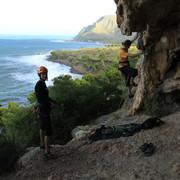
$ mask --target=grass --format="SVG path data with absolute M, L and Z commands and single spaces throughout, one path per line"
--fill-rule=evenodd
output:
M 56 56 L 52 56 L 51 55 L 51 59 L 54 59 L 54 58 L 55 57 L 55 59 L 67 59 L 75 58 L 77 60 L 82 60 L 84 56 L 85 56 L 94 61 L 102 61 L 100 60 L 109 61 L 118 60 L 119 52 L 119 47 L 98 47 L 96 48 L 84 48 L 77 50 L 72 50 L 54 51 L 54 52 Z M 136 53 L 138 51 L 136 47 L 137 46 L 131 46 L 130 50 L 129 48 L 129 53 Z
M 107 65 L 111 65 L 113 61 L 117 61 L 118 63 L 119 52 L 120 46 L 109 46 L 105 47 L 86 48 L 82 48 L 77 50 L 71 50 L 55 51 L 51 52 L 50 60 L 54 60 L 59 62 L 63 61 L 62 60 L 67 62 L 68 65 L 69 63 L 73 66 L 78 66 L 81 68 L 82 65 L 87 71 L 89 71 L 94 74 L 95 73 L 99 72 L 100 70 L 104 70 L 104 69 Z M 138 51 L 135 45 L 132 45 L 129 50 L 129 53 L 134 54 L 136 54 Z M 136 63 L 136 61 L 140 58 L 138 57 L 134 58 L 129 58 L 130 63 L 132 67 L 134 67 Z

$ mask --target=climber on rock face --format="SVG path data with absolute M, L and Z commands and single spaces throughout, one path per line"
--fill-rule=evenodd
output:
M 133 86 L 137 86 L 138 85 L 134 83 L 134 79 L 138 74 L 138 70 L 135 68 L 130 67 L 130 64 L 128 60 L 128 57 L 134 57 L 138 56 L 142 54 L 142 51 L 140 51 L 136 54 L 130 54 L 128 53 L 128 49 L 129 49 L 131 45 L 131 41 L 130 40 L 126 40 L 126 41 L 122 43 L 122 47 L 120 47 L 119 54 L 119 61 L 118 70 L 120 70 L 125 77 L 126 82 L 126 86 L 128 87 L 129 98 L 133 98 L 134 96 L 131 91 L 131 87 Z

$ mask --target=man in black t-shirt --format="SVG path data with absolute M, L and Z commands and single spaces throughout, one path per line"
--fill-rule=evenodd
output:
M 50 114 L 52 107 L 55 102 L 49 96 L 48 88 L 47 87 L 45 82 L 48 78 L 48 71 L 46 67 L 42 66 L 38 68 L 37 73 L 40 78 L 40 80 L 36 83 L 35 88 L 35 93 L 37 98 L 38 104 L 38 115 L 41 121 L 40 132 L 40 141 L 41 139 L 40 147 L 41 149 L 45 149 L 44 156 L 49 159 L 51 159 L 55 157 L 50 151 L 50 138 L 52 135 L 52 126 L 51 121 Z

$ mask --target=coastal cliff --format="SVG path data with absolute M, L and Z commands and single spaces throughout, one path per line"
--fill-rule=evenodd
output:
M 134 32 L 143 32 L 144 56 L 140 61 L 141 76 L 140 80 L 135 96 L 134 100 L 131 106 L 130 113 L 134 114 L 137 112 L 146 104 L 151 100 L 155 92 L 161 93 L 163 96 L 168 97 L 166 101 L 173 106 L 173 104 L 180 99 L 179 93 L 180 91 L 180 27 L 180 0 L 174 0 L 170 1 L 162 0 L 157 1 L 153 0 L 137 0 L 133 1 L 129 0 L 114 0 L 117 5 L 117 22 L 118 26 L 121 30 L 122 34 L 130 35 Z
M 133 32 L 143 32 L 144 55 L 138 63 L 140 75 L 140 82 L 135 90 L 135 95 L 134 99 L 127 99 L 122 108 L 113 113 L 98 118 L 92 121 L 87 125 L 76 127 L 72 132 L 73 139 L 67 145 L 55 145 L 52 150 L 58 157 L 57 159 L 48 161 L 42 158 L 42 151 L 38 147 L 34 147 L 27 149 L 28 153 L 21 157 L 16 165 L 15 171 L 2 177 L 3 180 L 8 179 L 68 180 L 136 180 L 148 180 L 152 179 L 157 180 L 170 180 L 168 179 L 178 180 L 180 175 L 180 154 L 179 150 L 180 144 L 180 106 L 179 102 L 180 98 L 180 0 L 174 0 L 168 1 L 164 0 L 154 1 L 156 0 L 114 0 L 117 5 L 117 23 L 123 34 L 129 35 Z M 131 136 L 98 141 L 94 142 L 89 141 L 89 137 L 99 128 L 103 125 L 106 126 L 114 126 L 132 123 L 142 123 L 151 116 L 141 114 L 141 109 L 152 100 L 153 96 L 158 93 L 163 98 L 166 105 L 173 111 L 169 115 L 164 115 L 161 119 L 164 123 L 160 126 L 138 132 Z M 151 156 L 146 156 L 141 152 L 140 146 L 145 143 L 153 143 L 155 148 Z

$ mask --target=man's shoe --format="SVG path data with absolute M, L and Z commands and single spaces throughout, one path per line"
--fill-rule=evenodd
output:
M 135 96 L 133 94 L 129 94 L 129 98 L 133 98 Z
M 136 83 L 132 82 L 131 86 L 137 87 L 138 85 Z
M 140 146 L 140 150 L 144 153 L 145 156 L 149 156 L 152 155 L 155 149 L 155 148 L 152 143 L 147 144 L 149 143 L 144 143 L 144 144 Z
M 45 149 L 45 145 L 40 145 L 40 149 Z
M 148 147 L 148 143 L 143 143 L 145 144 L 141 145 L 139 149 L 143 152 L 145 152 Z
M 58 157 L 50 152 L 46 153 L 48 152 L 44 152 L 43 154 L 44 156 L 47 160 L 52 159 L 56 159 Z
M 45 145 L 40 145 L 40 149 L 45 149 Z M 49 146 L 49 148 L 54 148 L 51 146 Z

